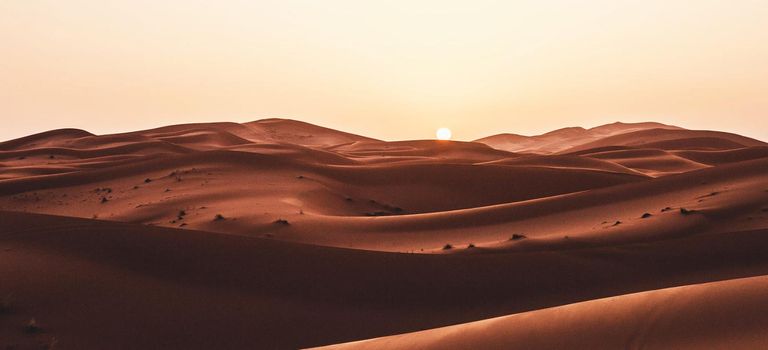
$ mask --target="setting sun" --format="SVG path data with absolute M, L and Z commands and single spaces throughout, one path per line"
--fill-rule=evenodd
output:
M 446 128 L 438 128 L 436 132 L 436 136 L 438 140 L 450 140 L 452 136 L 452 133 L 450 129 Z

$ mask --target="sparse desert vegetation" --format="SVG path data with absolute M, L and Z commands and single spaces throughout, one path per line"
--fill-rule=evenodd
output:
M 25 324 L 24 329 L 25 332 L 33 334 L 37 333 L 41 333 L 43 330 L 34 318 L 32 318 Z
M 291 224 L 287 221 L 289 220 L 282 219 L 278 219 L 273 222 L 276 224 L 286 226 Z

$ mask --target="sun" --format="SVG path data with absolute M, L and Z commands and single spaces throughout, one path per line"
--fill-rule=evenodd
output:
M 452 133 L 450 129 L 446 128 L 438 128 L 436 132 L 436 136 L 438 140 L 450 140 L 452 136 Z

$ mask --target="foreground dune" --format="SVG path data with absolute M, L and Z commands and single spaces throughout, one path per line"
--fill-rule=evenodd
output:
M 768 287 L 768 275 L 750 278 L 739 279 L 651 291 L 596 300 L 431 330 L 319 348 L 318 349 L 512 349 L 633 349 L 637 348 L 656 349 L 759 349 L 768 347 L 768 313 L 768 299 L 764 296 Z
M 0 337 L 3 346 L 16 345 L 23 348 L 56 339 L 62 348 L 103 349 L 119 344 L 125 348 L 292 348 L 318 346 L 443 326 L 627 293 L 735 278 L 768 274 L 768 230 L 759 230 L 693 235 L 687 237 L 604 247 L 496 254 L 404 254 L 330 248 L 234 235 L 24 213 L 0 212 L 0 275 L 4 276 L 0 294 L 10 300 L 0 319 Z M 29 335 L 23 327 L 33 317 L 43 331 Z

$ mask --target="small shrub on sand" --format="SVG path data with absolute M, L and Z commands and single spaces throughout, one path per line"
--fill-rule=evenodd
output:
M 453 248 L 454 247 L 450 244 L 447 244 L 441 249 L 445 250 L 449 250 Z
M 178 182 L 182 182 L 181 171 L 177 170 L 175 170 L 168 175 L 168 177 L 175 178 L 175 180 Z
M 510 240 L 519 240 L 527 238 L 528 237 L 522 234 L 513 234 Z
M 467 248 L 469 249 L 471 248 L 475 248 L 475 245 L 473 243 L 469 243 L 471 244 L 468 244 Z
M 39 326 L 34 318 L 31 318 L 27 323 L 24 328 L 25 332 L 30 333 L 38 333 L 42 332 L 42 328 Z
M 283 219 L 278 219 L 274 221 L 275 224 L 282 225 L 290 225 L 290 224 L 287 220 Z
M 225 220 L 225 217 L 224 216 L 220 214 L 216 214 L 214 218 L 214 221 L 220 221 Z
M 152 182 L 152 179 L 148 178 L 147 177 L 144 181 L 144 183 L 148 183 Z
M 652 216 L 652 214 L 645 212 L 647 213 L 642 214 L 641 218 L 647 218 Z
M 102 197 L 100 201 L 101 203 L 105 203 L 109 201 L 106 197 Z
M 683 215 L 687 215 L 691 214 L 695 212 L 694 210 L 691 210 L 684 208 L 681 207 L 680 209 L 680 213 Z

